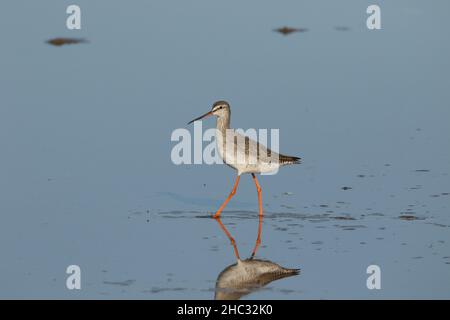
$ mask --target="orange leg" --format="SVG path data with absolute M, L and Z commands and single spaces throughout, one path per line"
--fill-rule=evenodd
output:
M 261 188 L 259 184 L 255 174 L 252 173 L 252 177 L 255 183 L 258 195 L 259 211 L 259 216 L 262 216 L 263 214 L 262 199 L 261 192 Z
M 262 201 L 261 188 L 259 184 L 255 174 L 252 173 L 252 177 L 255 183 L 256 188 L 258 193 L 259 213 L 259 220 L 258 233 L 254 249 L 253 250 L 251 258 L 253 258 L 260 245 L 261 241 L 262 224 L 263 212 Z
M 219 224 L 219 225 L 224 232 L 227 236 L 231 242 L 231 243 L 233 246 L 236 258 L 239 260 L 240 260 L 240 258 L 238 250 L 234 239 L 223 224 L 220 219 L 220 217 L 219 216 L 216 220 Z
M 214 218 L 218 218 L 220 215 L 222 211 L 233 196 L 235 195 L 238 184 L 240 179 L 240 175 L 238 175 L 235 182 L 234 186 L 231 192 L 227 198 L 220 207 L 217 211 L 213 217 Z

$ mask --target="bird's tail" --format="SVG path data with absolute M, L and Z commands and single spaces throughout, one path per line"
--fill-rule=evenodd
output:
M 288 156 L 279 154 L 279 160 L 282 165 L 293 164 L 300 164 L 301 162 L 301 158 L 293 156 Z

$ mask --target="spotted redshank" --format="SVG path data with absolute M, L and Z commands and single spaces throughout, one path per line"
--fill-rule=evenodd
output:
M 232 191 L 217 211 L 213 217 L 218 218 L 225 207 L 230 200 L 235 194 L 238 186 L 241 174 L 250 173 L 254 181 L 257 190 L 259 209 L 259 216 L 263 215 L 261 188 L 255 174 L 272 172 L 283 166 L 291 164 L 299 164 L 301 159 L 297 157 L 279 154 L 267 148 L 258 142 L 240 134 L 233 129 L 230 129 L 230 105 L 225 101 L 216 101 L 213 105 L 211 110 L 203 115 L 189 122 L 189 124 L 207 117 L 213 115 L 217 117 L 216 132 L 216 140 L 220 156 L 225 163 L 237 171 L 237 176 Z

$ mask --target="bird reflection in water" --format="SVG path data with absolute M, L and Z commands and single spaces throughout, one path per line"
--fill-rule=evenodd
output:
M 263 287 L 273 281 L 299 274 L 300 269 L 288 269 L 268 260 L 256 259 L 254 257 L 261 243 L 262 216 L 259 217 L 258 235 L 250 258 L 243 260 L 240 257 L 236 243 L 234 239 L 218 217 L 216 220 L 220 227 L 231 241 L 237 261 L 236 263 L 226 267 L 219 275 L 216 282 L 215 295 L 215 300 L 236 300 L 250 293 Z

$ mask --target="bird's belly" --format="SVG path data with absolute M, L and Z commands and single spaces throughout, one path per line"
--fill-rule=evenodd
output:
M 222 139 L 218 137 L 217 142 L 218 146 L 219 154 L 225 164 L 229 166 L 238 171 L 238 174 L 247 173 L 264 173 L 271 172 L 277 169 L 280 165 L 276 162 L 269 162 L 260 160 L 255 152 L 251 152 L 246 154 L 241 150 L 237 148 L 228 148 L 224 147 Z

